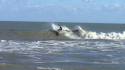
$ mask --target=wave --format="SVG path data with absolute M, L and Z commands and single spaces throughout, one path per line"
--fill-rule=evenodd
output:
M 89 31 L 84 30 L 79 26 L 78 25 L 76 30 L 71 30 L 67 27 L 66 26 L 62 26 L 62 30 L 63 29 L 60 33 L 59 31 L 60 34 L 64 34 L 65 36 L 70 38 L 73 39 L 125 39 L 125 31 L 122 32 L 124 33 L 120 33 L 112 32 L 108 33 L 100 32 L 100 33 Z M 58 27 L 60 26 L 53 24 L 52 25 L 53 29 L 56 31 L 58 30 L 56 29 L 60 29 Z
M 122 32 L 124 33 L 111 32 L 107 33 L 103 32 L 97 32 L 84 30 L 81 26 L 76 26 L 77 28 L 73 30 L 72 30 L 66 26 L 65 25 L 61 25 L 62 29 L 63 30 L 59 31 L 58 30 L 60 26 L 58 24 L 52 23 L 51 26 L 52 26 L 52 30 L 17 30 L 1 29 L 0 32 L 0 39 L 21 39 L 26 40 L 24 39 L 28 40 L 26 39 L 30 40 L 34 40 L 49 39 L 125 39 L 125 31 Z

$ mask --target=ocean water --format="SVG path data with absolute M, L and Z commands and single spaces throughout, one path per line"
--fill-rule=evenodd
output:
M 116 24 L 90 23 L 67 23 L 59 22 L 55 23 L 47 22 L 25 22 L 5 21 L 1 21 L 0 24 L 0 70 L 124 70 L 125 68 L 125 40 L 125 24 Z M 62 31 L 58 31 L 59 27 L 60 24 L 62 27 Z

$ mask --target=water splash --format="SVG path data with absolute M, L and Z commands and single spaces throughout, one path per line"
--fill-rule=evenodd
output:
M 72 32 L 72 30 L 71 30 L 67 27 L 64 25 L 62 27 L 62 31 L 58 31 L 58 30 L 60 26 L 56 25 L 57 24 L 52 23 L 52 26 L 53 30 L 57 31 L 59 34 L 62 34 L 69 38 L 74 39 L 80 39 L 80 37 L 79 37 Z
M 53 29 L 53 30 L 57 31 L 59 28 L 59 26 L 53 23 L 51 24 Z

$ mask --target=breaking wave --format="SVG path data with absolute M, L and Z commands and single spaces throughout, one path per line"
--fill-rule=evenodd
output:
M 76 30 L 71 30 L 67 27 L 66 26 L 62 26 L 62 31 L 59 32 L 59 34 L 63 34 L 67 37 L 68 37 L 72 39 L 125 39 L 125 31 L 123 31 L 123 33 L 112 32 L 108 33 L 100 32 L 100 33 L 89 31 L 84 30 L 79 26 L 78 25 Z M 52 24 L 53 29 L 54 29 L 56 32 L 58 28 L 59 30 L 59 26 L 55 24 Z
M 57 24 L 52 23 L 51 26 L 52 26 L 52 30 L 17 30 L 1 29 L 0 32 L 0 39 L 21 39 L 26 40 L 24 39 L 29 40 L 31 39 L 32 40 L 50 39 L 125 39 L 125 31 L 121 32 L 123 33 L 119 32 L 120 33 L 116 32 L 107 32 L 109 33 L 101 32 L 97 32 L 84 30 L 81 26 L 76 26 L 76 29 L 72 30 L 66 26 L 65 25 L 61 25 L 62 29 L 63 30 L 59 31 L 58 30 L 60 26 Z

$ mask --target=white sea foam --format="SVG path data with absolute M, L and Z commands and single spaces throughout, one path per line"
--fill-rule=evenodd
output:
M 20 57 L 21 55 L 29 57 L 28 59 L 25 59 L 25 61 L 22 58 L 22 63 L 23 62 L 28 62 L 29 61 L 35 63 L 40 62 L 42 62 L 37 64 L 47 63 L 50 64 L 50 63 L 54 64 L 60 62 L 64 62 L 64 64 L 68 61 L 69 63 L 72 62 L 82 63 L 83 61 L 83 64 L 86 63 L 86 61 L 84 61 L 84 59 L 88 61 L 87 62 L 87 63 L 100 64 L 118 64 L 122 63 L 121 60 L 119 60 L 119 58 L 122 59 L 124 59 L 124 54 L 120 54 L 124 52 L 125 52 L 124 41 L 119 41 L 109 40 L 109 42 L 108 42 L 104 40 L 71 40 L 51 40 L 33 41 L 21 41 L 5 40 L 1 40 L 0 45 L 0 53 L 6 53 L 13 54 L 13 53 L 18 55 L 18 53 Z M 0 55 L 0 59 L 5 59 L 4 57 Z M 19 58 L 20 62 L 21 60 L 20 60 L 21 58 Z M 107 61 L 103 60 L 106 59 Z M 93 57 L 93 59 L 90 58 Z M 114 60 L 115 57 L 115 62 Z M 98 56 L 95 56 L 96 55 Z M 18 58 L 17 59 L 18 61 Z M 123 61 L 125 60 L 122 60 Z
M 94 32 L 88 32 L 85 37 L 85 39 L 125 39 L 125 32 L 121 33 L 112 32 L 108 33 L 104 33 L 102 32 L 98 33 Z

